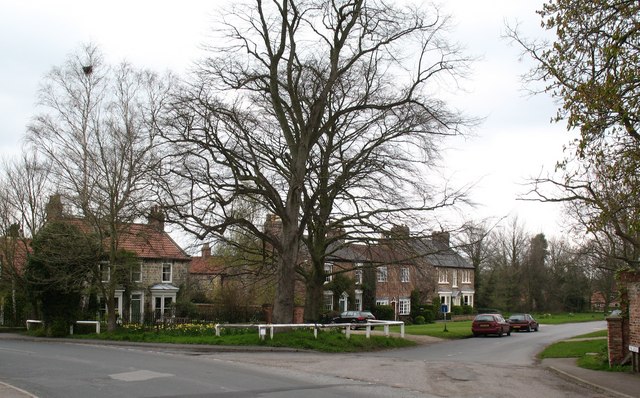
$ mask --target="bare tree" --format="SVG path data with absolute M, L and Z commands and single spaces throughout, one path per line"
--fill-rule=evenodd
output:
M 467 60 L 443 39 L 444 17 L 413 8 L 393 6 L 381 1 L 297 1 L 283 0 L 239 6 L 223 18 L 223 45 L 211 46 L 212 57 L 203 62 L 195 80 L 182 91 L 169 118 L 172 125 L 166 136 L 173 158 L 165 163 L 165 192 L 176 222 L 200 237 L 220 235 L 232 224 L 258 237 L 277 252 L 277 290 L 274 308 L 274 321 L 290 323 L 293 310 L 296 269 L 304 231 L 310 232 L 305 242 L 313 255 L 317 281 L 330 239 L 326 239 L 328 230 L 341 225 L 365 234 L 380 229 L 380 221 L 388 227 L 393 214 L 421 212 L 449 200 L 430 201 L 421 181 L 435 156 L 437 137 L 459 133 L 465 120 L 433 96 L 432 85 L 452 77 L 465 68 Z M 266 234 L 261 227 L 237 214 L 237 202 L 247 196 L 281 221 L 279 234 Z
M 51 191 L 51 185 L 48 177 L 50 165 L 46 162 L 42 162 L 33 154 L 23 152 L 19 157 L 4 161 L 2 169 L 3 174 L 0 180 L 0 257 L 1 265 L 0 276 L 3 280 L 3 286 L 7 289 L 0 289 L 6 291 L 10 294 L 13 323 L 17 323 L 17 297 L 24 287 L 23 272 L 30 246 L 31 238 L 43 227 L 45 220 L 45 201 Z
M 104 243 L 110 273 L 118 273 L 119 236 L 125 227 L 147 211 L 153 199 L 150 174 L 157 166 L 157 158 L 154 153 L 157 137 L 156 120 L 166 98 L 169 78 L 165 79 L 150 71 L 136 69 L 125 62 L 113 67 L 105 63 L 99 49 L 92 45 L 88 45 L 69 57 L 64 65 L 54 68 L 46 77 L 40 91 L 40 103 L 44 111 L 35 117 L 29 128 L 29 142 L 52 163 L 52 179 L 72 208 Z M 98 284 L 107 304 L 109 329 L 115 328 L 115 300 L 116 278 L 109 278 L 108 282 Z M 100 281 L 98 266 L 96 264 L 96 279 Z
M 622 242 L 628 265 L 637 268 L 640 251 L 640 206 L 635 193 L 640 185 L 638 178 L 640 108 L 637 99 L 640 89 L 637 66 L 640 53 L 639 39 L 640 5 L 634 1 L 615 1 L 585 2 L 574 0 L 557 0 L 547 2 L 539 13 L 542 18 L 542 26 L 556 35 L 552 43 L 528 40 L 522 37 L 516 29 L 509 29 L 508 34 L 537 64 L 526 78 L 526 84 L 543 83 L 542 90 L 554 96 L 560 103 L 556 121 L 566 121 L 568 128 L 579 131 L 579 137 L 568 145 L 568 157 L 558 164 L 559 175 L 540 178 L 533 182 L 531 200 L 567 202 L 571 213 L 584 230 L 613 242 Z

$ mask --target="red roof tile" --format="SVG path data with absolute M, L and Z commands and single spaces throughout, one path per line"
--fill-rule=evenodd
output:
M 224 268 L 224 263 L 222 258 L 217 256 L 194 257 L 195 256 L 191 258 L 191 264 L 189 270 L 190 274 L 211 275 L 215 275 L 223 273 Z
M 149 259 L 167 259 L 188 261 L 190 258 L 166 232 L 158 229 L 154 225 L 144 224 L 132 223 L 124 226 L 119 233 L 118 248 L 126 250 L 135 254 L 138 258 Z M 65 220 L 71 222 L 82 230 L 88 232 L 92 230 L 91 226 L 86 222 L 81 219 L 75 218 L 70 218 Z

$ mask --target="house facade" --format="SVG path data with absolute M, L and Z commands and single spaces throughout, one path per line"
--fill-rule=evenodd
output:
M 410 316 L 412 304 L 427 304 L 439 302 L 448 306 L 447 312 L 451 312 L 451 305 L 474 306 L 475 299 L 474 282 L 474 267 L 451 247 L 448 233 L 441 232 L 433 234 L 429 237 L 411 238 L 409 229 L 401 226 L 375 244 L 336 244 L 324 264 L 325 284 L 322 307 L 324 313 L 352 310 L 372 310 L 374 305 L 385 305 L 393 308 L 395 320 Z M 194 257 L 190 271 L 191 282 L 202 290 L 211 292 L 218 287 L 224 278 L 233 279 L 233 275 L 223 274 L 220 261 L 211 256 L 209 248 L 205 246 L 202 257 Z M 281 228 L 278 217 L 271 215 L 265 219 L 264 231 L 271 234 L 280 233 Z M 306 296 L 304 280 L 296 281 L 296 302 L 302 307 Z M 299 256 L 300 268 L 310 263 L 308 253 L 302 249 Z M 422 303 L 412 303 L 413 292 L 419 292 Z M 265 295 L 261 295 L 263 301 L 252 304 L 268 304 L 270 299 Z M 266 282 L 273 286 L 274 280 L 270 279 Z
M 147 223 L 132 223 L 124 225 L 119 235 L 118 247 L 134 255 L 137 263 L 131 267 L 128 283 L 116 286 L 115 293 L 116 310 L 123 321 L 139 323 L 151 320 L 161 320 L 174 316 L 174 309 L 178 294 L 186 285 L 188 280 L 191 257 L 165 232 L 163 215 L 159 212 L 158 208 L 152 208 L 149 214 Z M 108 271 L 102 270 L 102 283 L 109 282 L 110 275 Z M 102 262 L 99 267 L 109 269 L 108 264 Z M 101 305 L 101 313 L 106 310 L 105 306 Z
M 152 207 L 148 214 L 146 223 L 124 223 L 118 229 L 117 249 L 130 253 L 134 258 L 133 264 L 127 267 L 128 275 L 115 280 L 114 272 L 118 267 L 113 267 L 106 259 L 95 265 L 99 269 L 100 281 L 105 287 L 113 282 L 116 314 L 121 322 L 144 322 L 173 316 L 178 294 L 187 283 L 189 267 L 191 258 L 170 236 L 165 230 L 164 216 L 158 207 Z M 47 220 L 66 222 L 72 224 L 85 233 L 94 233 L 94 227 L 84 219 L 65 215 L 59 195 L 53 195 L 47 207 Z M 106 311 L 106 300 L 99 296 L 100 315 L 104 318 Z M 104 246 L 108 247 L 109 242 L 105 239 Z
M 409 238 L 409 229 L 401 228 L 394 239 L 383 240 L 380 244 L 373 246 L 352 245 L 335 253 L 325 264 L 326 281 L 328 285 L 336 273 L 343 273 L 353 280 L 356 289 L 351 293 L 326 290 L 324 296 L 324 311 L 368 310 L 364 297 L 366 284 L 374 285 L 375 305 L 384 305 L 393 307 L 395 320 L 410 315 L 412 293 L 416 291 L 423 297 L 427 297 L 429 302 L 437 301 L 447 305 L 447 312 L 451 312 L 453 306 L 474 306 L 474 267 L 450 246 L 449 233 L 445 232 L 434 233 L 430 238 Z

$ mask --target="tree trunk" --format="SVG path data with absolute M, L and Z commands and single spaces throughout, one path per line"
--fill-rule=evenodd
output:
M 306 285 L 305 311 L 304 312 L 305 322 L 309 322 L 312 323 L 320 321 L 323 306 L 324 296 L 324 275 L 318 273 L 316 267 Z
M 115 331 L 117 326 L 116 319 L 115 297 L 112 293 L 107 300 L 107 331 L 111 332 Z
M 277 275 L 277 281 L 274 305 L 273 310 L 273 323 L 279 323 L 288 324 L 293 323 L 293 317 L 296 273 L 295 269 L 297 265 L 299 245 L 299 238 L 297 232 L 297 211 L 296 216 L 288 219 L 295 221 L 283 222 L 282 237 L 282 250 L 280 254 Z

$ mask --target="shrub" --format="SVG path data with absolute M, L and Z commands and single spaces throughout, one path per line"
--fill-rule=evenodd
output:
M 461 315 L 463 314 L 463 310 L 462 306 L 455 306 L 455 305 L 451 307 L 451 311 L 452 315 Z
M 69 323 L 65 319 L 55 318 L 51 323 L 47 329 L 47 335 L 50 337 L 65 337 L 69 335 Z
M 373 310 L 372 312 L 376 318 L 376 319 L 381 320 L 392 320 L 394 317 L 394 308 L 388 305 L 376 305 Z
M 421 325 L 425 324 L 425 317 L 421 315 L 417 315 L 419 316 L 415 317 L 414 322 L 417 325 Z
M 423 316 L 425 320 L 425 323 L 434 323 L 436 319 L 436 314 L 433 310 L 429 308 L 426 308 L 422 311 L 421 316 Z

